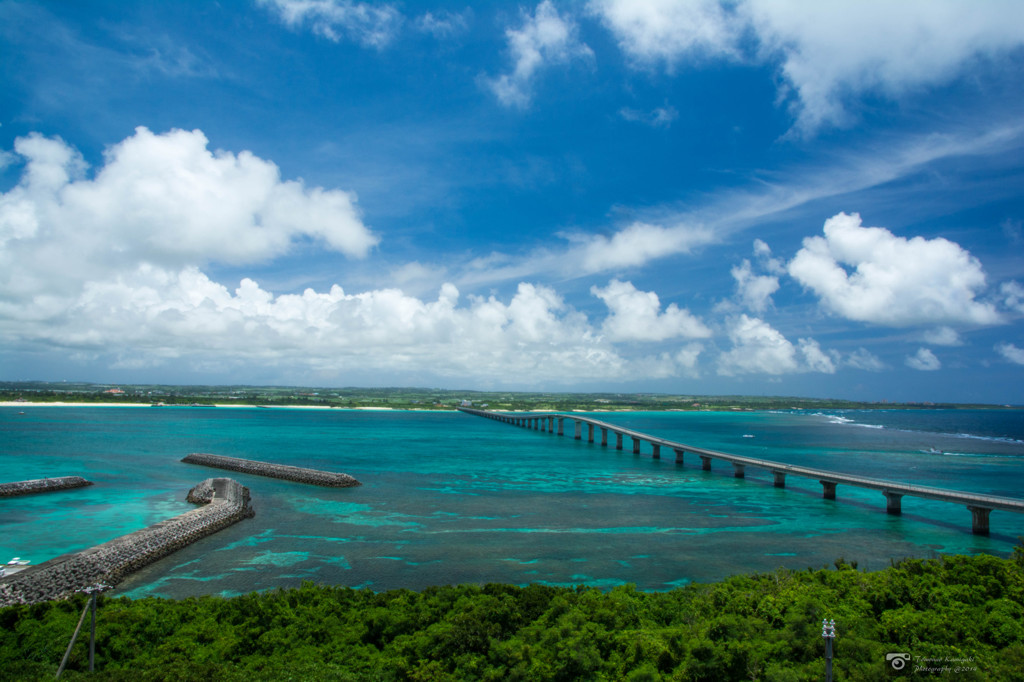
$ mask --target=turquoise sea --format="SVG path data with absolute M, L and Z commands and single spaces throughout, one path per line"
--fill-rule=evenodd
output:
M 466 582 L 611 586 L 630 582 L 645 590 L 665 590 L 694 581 L 713 581 L 735 573 L 829 565 L 840 556 L 870 570 L 887 566 L 892 558 L 983 552 L 1006 556 L 1024 533 L 1024 515 L 993 511 L 990 537 L 973 536 L 966 507 L 905 497 L 902 516 L 887 516 L 882 494 L 839 485 L 837 501 L 822 500 L 820 484 L 790 477 L 785 490 L 774 489 L 770 476 L 752 469 L 739 481 L 725 463 L 706 473 L 695 456 L 678 466 L 671 454 L 654 461 L 646 445 L 642 455 L 517 427 L 462 413 L 234 408 L 0 407 L 0 481 L 81 474 L 97 484 L 86 489 L 0 500 L 0 559 L 22 556 L 36 563 L 102 542 L 193 508 L 184 498 L 189 488 L 209 476 L 230 475 L 251 489 L 256 515 L 144 569 L 121 584 L 118 592 L 132 597 L 231 594 L 295 585 L 305 580 L 381 590 Z M 856 474 L 1012 497 L 1024 496 L 1024 410 L 874 410 L 842 412 L 683 412 L 597 413 L 590 416 L 691 445 Z M 327 489 L 183 464 L 179 459 L 191 452 L 204 452 L 345 472 L 364 483 L 353 489 Z

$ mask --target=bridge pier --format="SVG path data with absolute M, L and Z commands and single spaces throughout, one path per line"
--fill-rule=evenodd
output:
M 785 488 L 787 474 L 818 481 L 823 487 L 823 499 L 836 500 L 836 488 L 840 483 L 878 491 L 885 495 L 887 514 L 898 515 L 902 514 L 902 498 L 907 495 L 965 505 L 972 514 L 972 533 L 986 537 L 990 532 L 989 514 L 995 508 L 1024 514 L 1024 500 L 975 494 L 962 491 L 951 491 L 898 482 L 844 475 L 836 472 L 730 455 L 722 453 L 722 457 L 734 466 L 734 478 L 744 478 L 746 465 L 773 472 L 775 488 Z M 687 445 L 664 440 L 651 435 L 624 429 L 590 418 L 556 414 L 500 414 L 460 407 L 460 411 L 490 418 L 507 424 L 554 433 L 554 419 L 558 420 L 558 436 L 566 435 L 564 419 L 572 419 L 575 423 L 575 440 L 582 440 L 582 423 L 588 423 L 588 441 L 594 444 L 595 428 L 601 428 L 601 446 L 608 446 L 609 431 L 615 434 L 617 450 L 622 450 L 624 438 L 628 435 L 632 440 L 634 455 L 640 456 L 641 442 L 651 443 L 653 459 L 661 459 L 661 447 L 665 446 L 674 449 L 676 464 L 683 465 Z M 712 461 L 718 454 L 711 451 L 704 454 L 698 449 L 690 453 L 699 456 L 703 471 L 712 471 Z
M 972 533 L 976 535 L 989 535 L 989 515 L 992 508 L 975 506 L 967 506 L 972 514 Z

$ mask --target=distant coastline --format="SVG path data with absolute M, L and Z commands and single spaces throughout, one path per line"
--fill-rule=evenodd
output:
M 229 403 L 218 403 L 197 405 L 117 402 L 60 401 L 0 401 L 0 407 L 115 407 L 138 408 L 165 407 L 169 408 L 196 407 L 211 407 L 231 409 L 252 408 L 313 410 L 381 411 L 409 411 L 432 412 L 448 412 L 454 409 L 418 408 L 366 407 L 342 407 L 327 405 L 268 405 Z
M 82 382 L 0 381 L 0 407 L 35 405 L 116 407 L 185 406 L 227 409 L 241 407 L 383 411 L 453 411 L 462 405 L 504 412 L 674 412 L 888 410 L 942 409 L 1024 409 L 1024 406 L 923 401 L 919 402 L 859 401 L 840 398 L 815 398 L 792 396 L 707 395 L 644 393 L 492 391 L 410 387 L 369 388 L 228 385 L 107 384 Z

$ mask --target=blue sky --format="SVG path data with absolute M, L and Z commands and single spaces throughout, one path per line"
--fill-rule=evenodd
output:
M 0 374 L 4 379 L 439 387 L 453 388 L 799 395 L 875 400 L 1024 403 L 1024 9 L 1020 2 L 861 2 L 605 0 L 516 4 L 364 3 L 337 0 L 242 0 L 222 3 L 0 2 Z

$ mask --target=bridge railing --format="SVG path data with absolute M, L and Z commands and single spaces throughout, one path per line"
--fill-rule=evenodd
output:
M 553 412 L 506 413 L 460 407 L 460 411 L 509 423 L 554 432 L 554 419 L 559 421 L 558 434 L 563 435 L 563 420 L 573 420 L 577 426 L 575 438 L 582 438 L 580 425 L 589 424 L 588 442 L 594 442 L 594 427 L 602 429 L 602 444 L 607 445 L 608 432 L 616 434 L 618 439 L 628 437 L 634 440 L 634 453 L 639 453 L 639 443 L 646 442 L 653 447 L 653 456 L 660 458 L 660 448 L 671 448 L 676 454 L 676 461 L 681 464 L 684 454 L 693 454 L 701 458 L 704 470 L 710 470 L 711 460 L 719 460 L 733 464 L 735 477 L 745 477 L 745 467 L 751 467 L 766 470 L 774 474 L 775 487 L 784 487 L 786 474 L 819 481 L 823 487 L 823 496 L 827 499 L 835 499 L 836 485 L 841 484 L 881 491 L 886 497 L 888 514 L 901 514 L 901 497 L 906 496 L 963 504 L 972 512 L 972 532 L 986 536 L 989 532 L 989 514 L 993 509 L 1024 513 L 1024 500 L 906 483 L 847 474 L 829 470 L 818 469 L 712 450 L 662 438 L 582 415 Z M 617 440 L 617 447 L 621 447 L 621 440 Z

